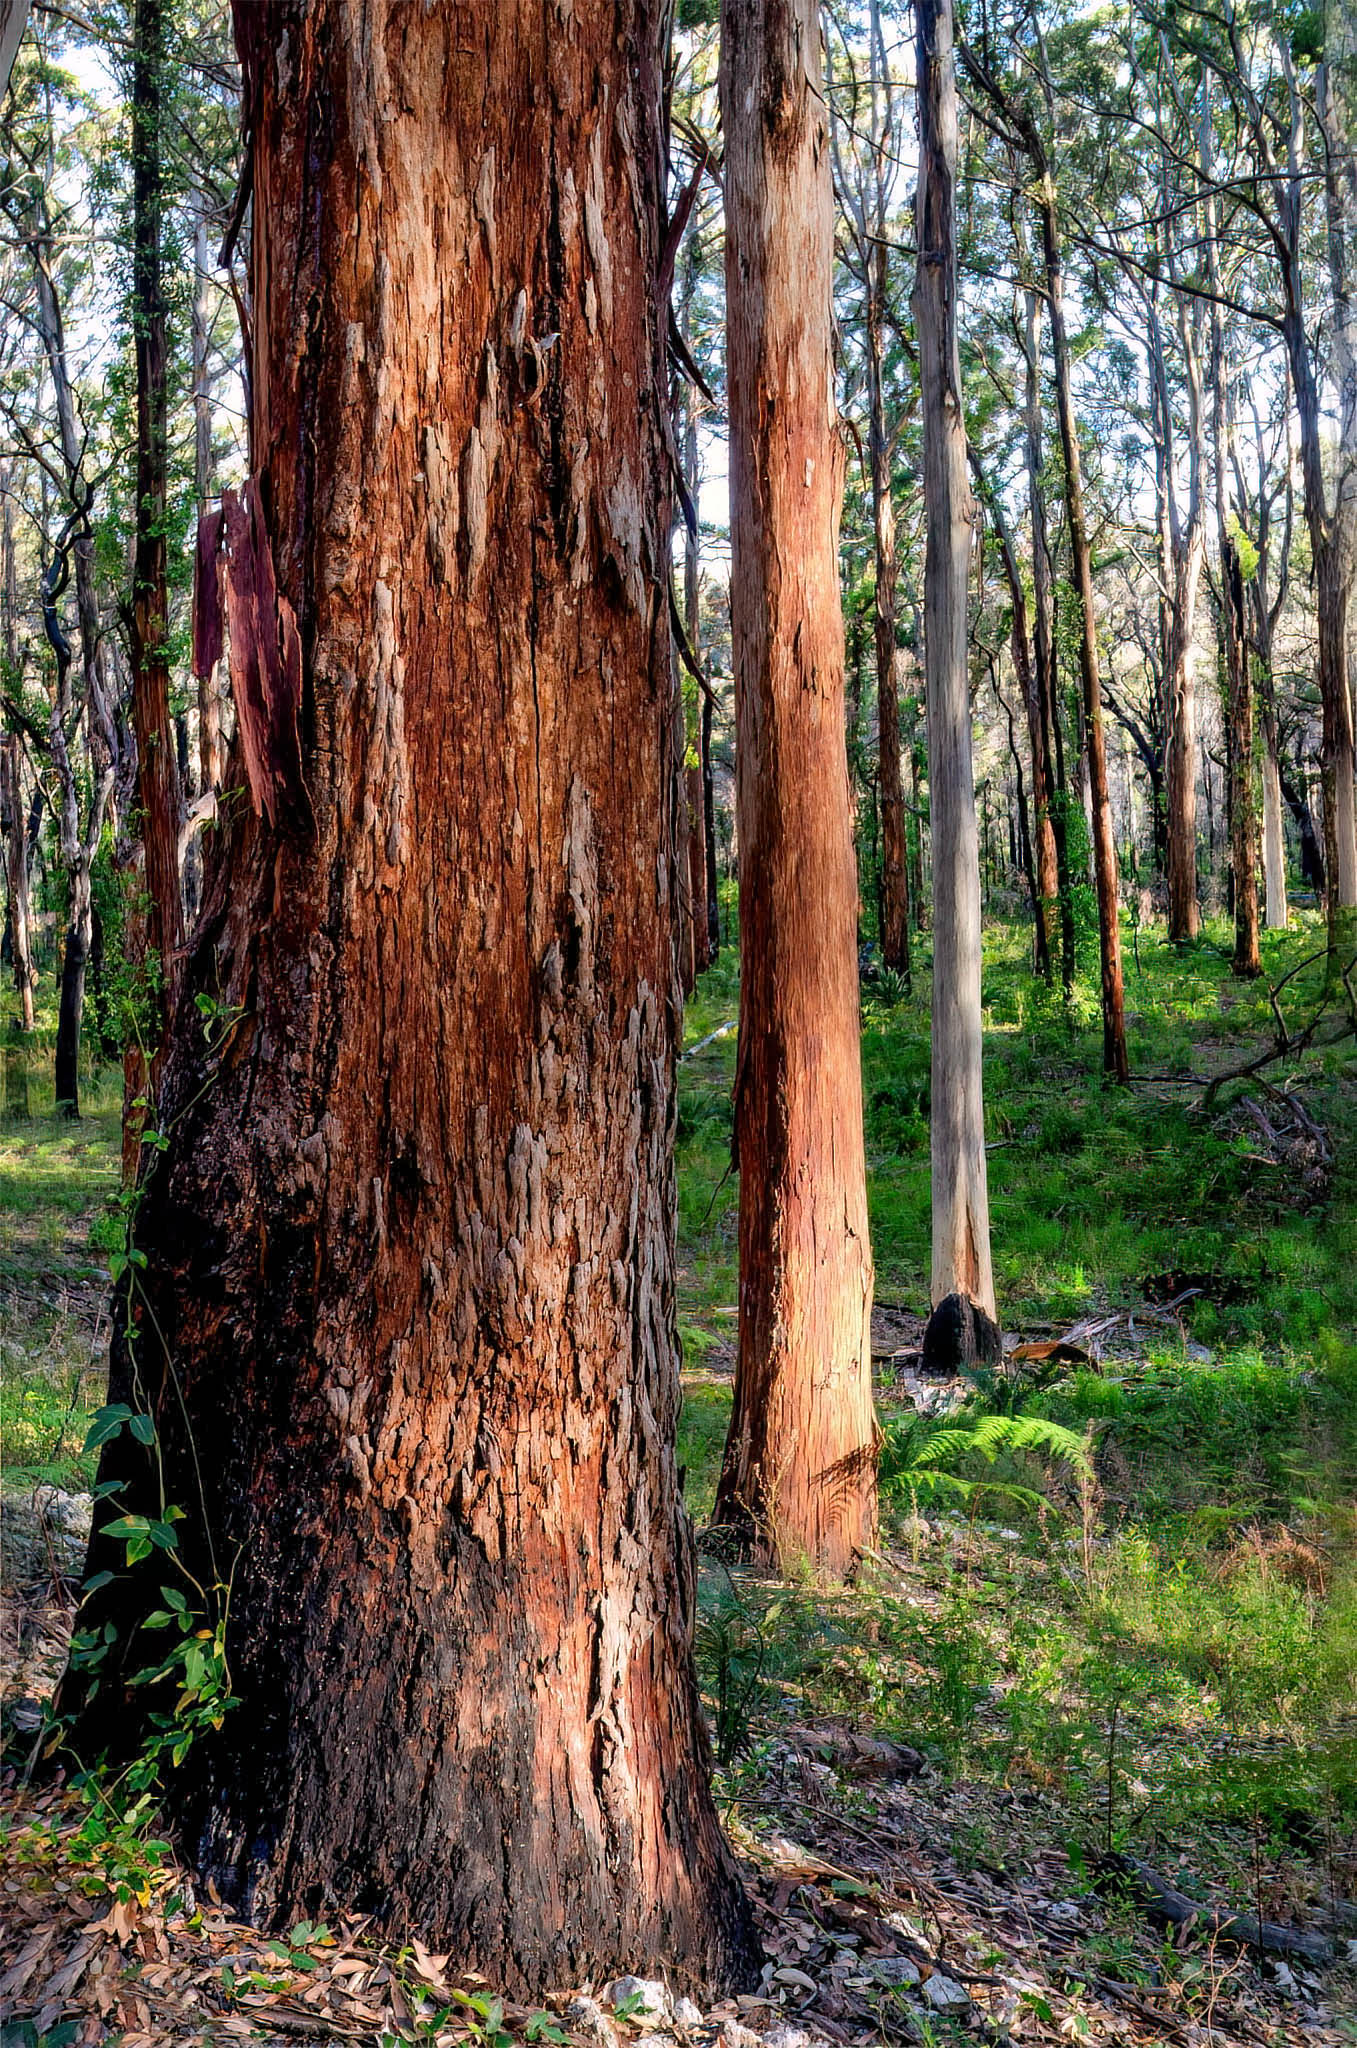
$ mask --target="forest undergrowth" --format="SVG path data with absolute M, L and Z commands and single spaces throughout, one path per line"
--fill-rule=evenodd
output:
M 1003 1372 L 965 1383 L 930 1378 L 919 1362 L 928 1257 L 929 1042 L 926 973 L 864 980 L 864 1086 L 877 1292 L 874 1349 L 883 1444 L 880 1543 L 846 1591 L 750 1573 L 706 1532 L 729 1410 L 735 1341 L 737 1187 L 729 1163 L 738 971 L 729 947 L 689 1004 L 679 1082 L 680 1317 L 685 1391 L 679 1450 L 701 1555 L 698 1650 L 726 1821 L 757 1893 L 768 1958 L 760 1992 L 704 2017 L 726 2040 L 909 2040 L 1357 2041 L 1357 1065 L 1352 1037 L 1227 1078 L 1277 1041 L 1279 1010 L 1293 1038 L 1324 1001 L 1323 932 L 1313 920 L 1266 940 L 1262 983 L 1231 977 L 1223 925 L 1183 950 L 1146 928 L 1128 951 L 1128 1012 L 1137 1082 L 1128 1092 L 1103 1086 L 1095 1003 L 1082 987 L 1071 1009 L 1032 980 L 1019 927 L 991 928 L 986 951 L 986 1103 L 996 1276 L 1009 1349 Z M 127 1819 L 28 1791 L 11 1768 L 4 1794 L 5 1906 L 31 1938 L 8 1950 L 11 2044 L 249 2038 L 587 2040 L 599 2048 L 661 2025 L 633 1996 L 529 2013 L 456 1981 L 455 1960 L 309 1923 L 270 1945 L 189 1892 L 147 1809 Z M 30 1744 L 69 1629 L 91 1418 L 104 1400 L 108 1257 L 122 1238 L 116 1195 L 121 1077 L 92 1072 L 78 1123 L 53 1113 L 42 1028 L 27 1071 L 10 1079 L 0 1138 L 0 1430 L 6 1511 L 6 1736 Z

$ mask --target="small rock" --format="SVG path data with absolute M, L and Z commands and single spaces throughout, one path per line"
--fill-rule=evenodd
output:
M 1046 1910 L 1046 1917 L 1061 1924 L 1072 1925 L 1078 1924 L 1082 1919 L 1082 1910 L 1075 1900 L 1066 1899 L 1052 1902 Z
M 697 2005 L 689 1997 L 681 1996 L 674 2002 L 673 2015 L 675 2025 L 684 2030 L 691 2030 L 703 2025 L 703 2014 Z
M 777 2023 L 763 2036 L 764 2048 L 830 2048 L 824 2037 L 798 2026 L 783 2022 Z
M 578 1996 L 567 2006 L 563 2016 L 566 2022 L 598 2043 L 600 2048 L 617 2048 L 618 2037 L 612 2022 L 596 2000 L 587 1996 Z
M 755 2031 L 732 2019 L 727 2019 L 722 2023 L 720 2034 L 722 2048 L 760 2048 L 761 2038 Z
M 934 2010 L 942 2014 L 959 2014 L 969 2010 L 971 2002 L 970 1997 L 964 1987 L 940 1971 L 935 1971 L 922 1985 L 922 1996 Z
M 868 1959 L 867 1966 L 872 1977 L 879 1983 L 889 1985 L 915 1985 L 920 1982 L 921 1972 L 913 1960 L 907 1956 L 881 1956 Z
M 616 2011 L 619 2006 L 627 2007 L 625 2016 L 644 2026 L 654 2026 L 670 2021 L 673 2016 L 673 2002 L 668 1988 L 659 1980 L 649 1980 L 627 1974 L 607 1984 L 600 1995 L 603 2004 Z

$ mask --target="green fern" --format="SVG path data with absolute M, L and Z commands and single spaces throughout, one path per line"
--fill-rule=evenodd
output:
M 986 1492 L 1032 1508 L 1040 1504 L 1040 1493 L 1008 1480 L 968 1479 L 952 1468 L 977 1457 L 992 1466 L 1002 1453 L 1029 1453 L 1050 1465 L 1065 1464 L 1083 1479 L 1091 1470 L 1088 1441 L 1082 1436 L 1042 1417 L 993 1414 L 938 1423 L 913 1414 L 889 1423 L 884 1429 L 879 1468 L 880 1487 L 886 1496 L 907 1496 L 915 1507 L 921 1499 L 948 1498 L 972 1508 Z

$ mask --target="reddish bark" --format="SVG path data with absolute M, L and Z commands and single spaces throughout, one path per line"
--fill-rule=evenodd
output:
M 714 1514 L 763 1556 L 801 1557 L 841 1575 L 875 1532 L 875 1467 L 869 1336 L 872 1272 L 865 1194 L 856 931 L 857 897 L 844 721 L 844 641 L 836 554 L 844 459 L 835 410 L 831 345 L 833 211 L 815 0 L 725 0 L 720 85 L 724 124 L 732 558 L 731 619 L 736 691 L 741 943 L 741 1012 L 735 1112 L 741 1182 L 739 1343 L 734 1408 Z
M 136 1227 L 146 1258 L 133 1334 L 184 1558 L 204 1582 L 231 1577 L 228 1647 L 237 1705 L 168 1780 L 165 1803 L 196 1869 L 232 1904 L 269 1923 L 354 1909 L 455 1951 L 459 1965 L 532 1990 L 647 1962 L 708 1983 L 746 1977 L 754 1956 L 747 1913 L 715 1820 L 690 1654 L 694 1567 L 673 1445 L 679 1393 L 673 1249 L 674 863 L 662 347 L 652 307 L 661 203 L 655 7 L 586 0 L 552 16 L 522 0 L 414 10 L 390 0 L 236 0 L 254 185 L 252 441 L 258 484 L 237 510 L 230 600 L 241 607 L 242 729 L 231 782 L 249 749 L 258 806 L 236 805 L 214 840 L 185 993 L 220 1006 L 207 1043 L 193 1000 L 180 1003 L 164 1087 L 170 1145 L 148 1178 Z M 157 1699 L 127 1679 L 145 1657 L 134 1630 L 165 1573 L 151 1561 L 93 1593 L 84 1621 L 118 1628 L 97 1695 L 67 1680 L 81 1754 L 136 1745 Z M 151 1459 L 123 1434 L 102 1460 L 129 1510 L 157 1511 Z M 112 1398 L 134 1394 L 125 1332 L 116 1353 Z M 121 1566 L 120 1545 L 95 1535 L 91 1567 Z M 283 606 L 298 619 L 300 691 Z

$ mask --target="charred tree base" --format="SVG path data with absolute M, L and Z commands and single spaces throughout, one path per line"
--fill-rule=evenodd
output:
M 999 1327 L 984 1310 L 963 1293 L 955 1292 L 943 1298 L 932 1311 L 923 1338 L 922 1361 L 925 1371 L 953 1373 L 981 1366 L 998 1366 L 1002 1361 L 1002 1339 Z

